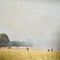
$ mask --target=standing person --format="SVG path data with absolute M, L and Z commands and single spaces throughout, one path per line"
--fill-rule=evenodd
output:
M 27 48 L 27 52 L 29 50 L 28 46 Z

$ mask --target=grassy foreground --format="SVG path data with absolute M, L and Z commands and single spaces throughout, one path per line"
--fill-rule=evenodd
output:
M 31 50 L 27 51 L 26 49 L 0 49 L 0 60 L 60 60 L 60 52 L 51 52 L 43 51 L 35 50 Z

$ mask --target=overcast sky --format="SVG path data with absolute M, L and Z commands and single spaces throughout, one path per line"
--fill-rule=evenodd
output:
M 7 33 L 11 41 L 14 40 L 21 41 L 29 39 L 33 42 L 34 46 L 44 48 L 49 48 L 60 49 L 56 46 L 59 46 L 60 42 L 60 37 L 59 39 L 60 33 L 60 1 L 55 0 L 54 2 L 54 0 L 52 1 L 48 0 L 50 1 L 45 0 L 47 1 L 35 0 L 36 1 L 32 0 L 34 1 L 26 0 L 21 1 L 23 0 L 18 1 L 20 0 L 0 0 L 0 33 Z

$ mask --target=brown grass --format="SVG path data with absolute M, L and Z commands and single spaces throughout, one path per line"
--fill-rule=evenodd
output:
M 55 52 L 57 51 L 51 52 L 44 51 L 36 50 L 31 50 L 27 51 L 26 49 L 0 49 L 0 60 L 60 60 L 60 52 Z

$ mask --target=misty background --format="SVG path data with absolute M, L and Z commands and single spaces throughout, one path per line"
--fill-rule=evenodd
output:
M 33 1 L 27 0 L 0 0 L 0 33 L 7 33 L 8 35 L 10 40 L 13 41 L 26 41 L 28 40 L 32 42 L 34 47 L 37 47 L 41 49 L 53 48 L 58 50 L 60 49 L 59 45 L 60 47 L 60 1 L 58 0 L 53 1 L 47 0 L 43 1 L 45 0 L 41 1 L 43 0 L 38 1 L 40 0 L 31 0 Z

